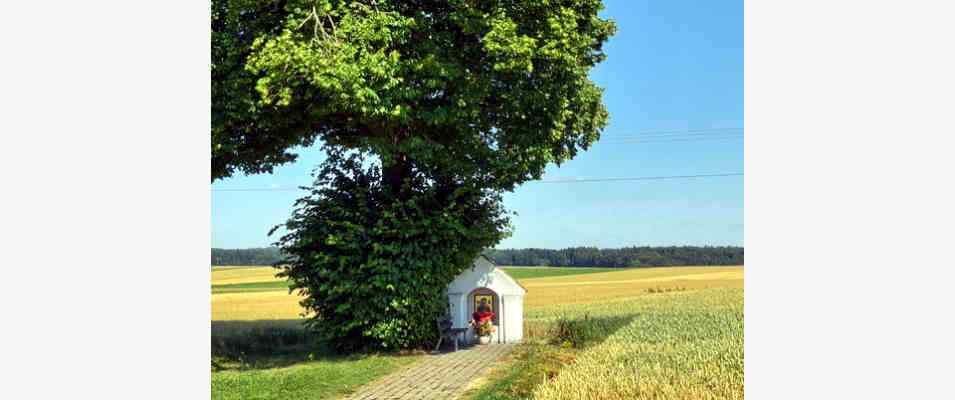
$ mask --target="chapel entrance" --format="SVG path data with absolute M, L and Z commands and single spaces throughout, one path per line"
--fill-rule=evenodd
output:
M 473 316 L 475 312 L 488 310 L 493 313 L 492 322 L 493 325 L 498 326 L 501 307 L 500 306 L 500 300 L 498 294 L 492 290 L 487 288 L 477 288 L 468 295 L 468 302 L 469 306 L 468 315 Z

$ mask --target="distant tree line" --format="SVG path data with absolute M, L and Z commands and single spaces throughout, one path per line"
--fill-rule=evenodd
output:
M 667 247 L 627 247 L 615 249 L 601 249 L 594 247 L 576 247 L 557 250 L 532 248 L 522 249 L 487 249 L 484 254 L 490 257 L 499 265 L 536 266 L 611 267 L 674 266 L 703 265 L 744 265 L 744 247 L 717 246 L 669 246 Z
M 491 258 L 499 265 L 538 266 L 611 267 L 672 266 L 703 265 L 744 265 L 743 247 L 721 246 L 684 246 L 646 247 L 627 247 L 615 249 L 602 249 L 594 247 L 576 247 L 557 250 L 532 248 L 522 249 L 495 249 L 485 250 L 484 254 Z M 267 248 L 231 249 L 212 248 L 212 265 L 271 265 L 280 260 L 283 256 L 277 247 Z
M 270 247 L 268 248 L 230 249 L 212 248 L 211 254 L 212 265 L 217 266 L 237 266 L 260 265 L 271 265 L 283 258 L 281 252 L 278 247 Z

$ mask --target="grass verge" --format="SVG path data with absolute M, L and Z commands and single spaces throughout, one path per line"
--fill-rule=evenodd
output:
M 274 399 L 331 399 L 353 391 L 362 385 L 417 360 L 418 356 L 376 355 L 361 355 L 345 357 L 332 357 L 301 363 L 286 367 L 240 371 L 225 371 L 212 373 L 212 399 L 228 400 L 251 399 L 267 400 Z
M 554 378 L 562 367 L 575 359 L 579 350 L 571 347 L 563 347 L 540 343 L 526 343 L 517 347 L 508 358 L 490 372 L 487 378 L 487 384 L 466 394 L 465 398 L 473 400 L 504 400 L 527 399 L 532 398 L 534 388 L 540 384 Z
M 575 360 L 580 352 L 587 348 L 598 344 L 622 327 L 628 324 L 632 316 L 622 315 L 606 316 L 595 318 L 586 313 L 582 315 L 562 315 L 553 320 L 543 321 L 531 321 L 525 324 L 525 341 L 512 352 L 511 356 L 493 369 L 483 385 L 466 393 L 464 397 L 474 400 L 513 400 L 533 398 L 535 388 L 555 379 L 561 369 Z
M 267 320 L 263 321 L 212 321 L 212 399 L 230 400 L 235 399 L 330 399 L 352 391 L 364 384 L 417 360 L 416 355 L 380 354 L 357 354 L 345 356 L 335 355 L 302 326 L 301 320 Z

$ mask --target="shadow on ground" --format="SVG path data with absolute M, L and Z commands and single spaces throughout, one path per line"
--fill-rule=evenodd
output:
M 554 379 L 563 367 L 573 362 L 579 353 L 587 348 L 598 345 L 616 332 L 631 323 L 639 314 L 633 314 L 598 317 L 583 316 L 579 318 L 558 318 L 554 320 L 525 320 L 525 340 L 513 353 L 510 358 L 495 368 L 487 379 L 488 383 L 473 389 L 466 393 L 465 397 L 474 400 L 514 400 L 531 398 L 535 387 L 544 381 Z
M 425 353 L 420 351 L 404 351 L 392 353 L 368 352 L 361 351 L 345 354 L 338 353 L 332 347 L 305 328 L 301 319 L 281 320 L 227 320 L 211 321 L 211 354 L 213 371 L 234 370 L 255 370 L 290 366 L 302 362 L 319 360 L 332 362 L 358 359 L 371 355 L 415 355 Z
M 237 369 L 241 370 L 271 368 L 287 366 L 319 357 L 323 358 L 335 358 L 329 348 L 304 328 L 301 320 L 256 320 L 252 321 L 211 321 L 212 367 L 214 371 Z

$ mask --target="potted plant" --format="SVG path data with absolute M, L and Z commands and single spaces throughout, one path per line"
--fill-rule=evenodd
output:
M 478 337 L 480 344 L 486 344 L 490 343 L 491 338 L 491 334 L 497 329 L 491 324 L 490 320 L 486 320 L 476 326 L 476 333 Z
M 486 344 L 490 343 L 491 335 L 496 329 L 492 322 L 492 319 L 495 313 L 488 311 L 479 311 L 474 313 L 472 321 L 470 322 L 472 326 L 480 344 Z

